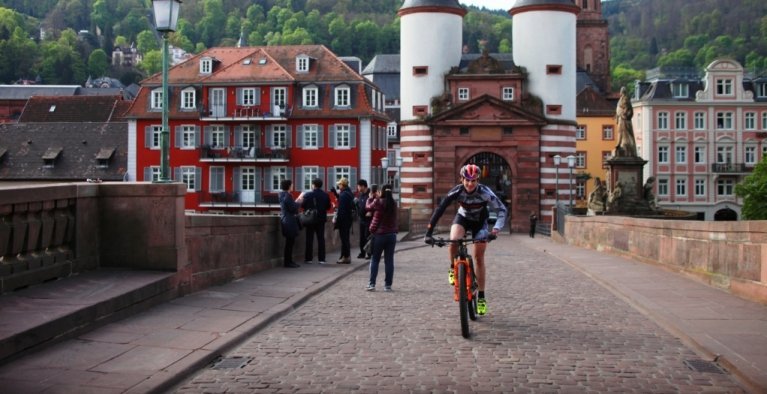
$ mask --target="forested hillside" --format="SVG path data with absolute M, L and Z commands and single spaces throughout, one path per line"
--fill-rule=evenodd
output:
M 33 79 L 39 75 L 44 83 L 56 84 L 71 83 L 80 84 L 89 76 L 110 75 L 130 84 L 160 69 L 160 57 L 158 37 L 151 25 L 151 0 L 0 0 L 0 83 L 10 83 L 22 78 Z M 399 22 L 396 15 L 402 0 L 183 0 L 179 30 L 170 37 L 173 45 L 194 53 L 213 46 L 235 46 L 241 36 L 245 45 L 324 44 L 340 55 L 358 56 L 367 62 L 377 53 L 397 53 L 399 48 Z M 752 70 L 767 69 L 767 0 L 612 0 L 604 3 L 604 13 L 610 24 L 613 74 L 616 86 L 641 77 L 644 70 L 660 65 L 691 66 L 701 68 L 717 56 L 732 56 Z M 511 20 L 505 12 L 471 9 L 465 18 L 464 43 L 477 52 L 480 41 L 485 40 L 490 51 L 511 52 Z M 109 57 L 114 46 L 130 46 L 133 42 L 145 58 L 138 70 L 110 67 Z

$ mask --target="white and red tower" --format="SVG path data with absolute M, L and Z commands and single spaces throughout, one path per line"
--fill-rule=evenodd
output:
M 411 208 L 413 220 L 422 221 L 431 215 L 433 196 L 433 134 L 423 119 L 431 114 L 431 100 L 443 94 L 446 74 L 460 63 L 462 51 L 462 38 L 463 16 L 468 12 L 455 0 L 406 0 L 399 11 L 401 37 L 400 66 L 401 114 L 400 139 L 402 163 L 401 174 L 402 206 Z

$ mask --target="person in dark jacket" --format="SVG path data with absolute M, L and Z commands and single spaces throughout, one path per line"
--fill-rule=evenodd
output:
M 381 255 L 384 255 L 385 272 L 384 291 L 392 291 L 392 285 L 394 270 L 394 254 L 397 241 L 398 221 L 398 211 L 396 202 L 393 197 L 392 192 L 392 186 L 387 184 L 383 186 L 380 192 L 376 191 L 372 193 L 366 204 L 366 208 L 373 213 L 369 229 L 374 236 L 373 240 L 372 255 L 370 263 L 370 275 L 368 285 L 366 290 L 371 291 L 375 290 L 376 281 Z
M 530 224 L 529 235 L 532 238 L 534 238 L 536 229 L 538 218 L 535 212 L 531 212 L 529 219 Z
M 370 194 L 367 181 L 361 178 L 357 183 L 357 196 L 355 199 L 356 210 L 359 220 L 359 241 L 360 252 L 358 258 L 370 259 L 370 255 L 365 253 L 364 246 L 370 234 L 369 231 L 369 225 L 373 214 L 366 209 L 366 204 Z
M 284 179 L 281 183 L 281 192 L 279 193 L 280 213 L 280 218 L 282 234 L 285 238 L 284 255 L 284 267 L 289 268 L 297 268 L 301 267 L 293 261 L 293 248 L 295 240 L 299 233 L 299 224 L 296 215 L 298 212 L 298 206 L 291 195 L 292 181 Z
M 348 179 L 344 177 L 336 183 L 339 188 L 338 195 L 338 204 L 336 214 L 334 218 L 334 227 L 338 229 L 341 242 L 341 254 L 337 263 L 340 264 L 347 264 L 351 263 L 350 231 L 353 223 L 353 214 L 354 196 L 349 187 L 349 183 Z
M 323 181 L 319 179 L 312 179 L 312 190 L 301 195 L 297 201 L 301 204 L 301 207 L 304 211 L 308 209 L 316 209 L 318 212 L 318 218 L 317 223 L 306 226 L 305 261 L 306 264 L 312 264 L 313 260 L 313 243 L 315 236 L 318 242 L 317 251 L 317 255 L 319 264 L 326 264 L 326 259 L 325 250 L 326 246 L 325 239 L 325 225 L 327 221 L 327 211 L 330 207 L 330 199 L 327 193 L 322 190 Z

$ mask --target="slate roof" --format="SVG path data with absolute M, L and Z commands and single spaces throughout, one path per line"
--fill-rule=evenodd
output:
M 76 85 L 0 85 L 0 100 L 26 100 L 33 96 L 75 96 L 80 86 Z
M 128 130 L 127 123 L 118 123 L 36 123 L 0 124 L 0 152 L 6 152 L 0 155 L 0 181 L 83 181 L 89 178 L 113 181 L 122 181 L 127 169 L 127 150 Z M 46 168 L 46 159 L 53 164 L 52 168 Z M 106 162 L 100 162 L 97 157 L 107 157 Z M 104 168 L 99 166 L 106 163 Z
M 107 122 L 111 120 L 119 103 L 123 102 L 121 96 L 35 96 L 29 98 L 19 119 L 19 123 L 39 122 L 43 123 L 58 122 Z
M 363 69 L 362 74 L 365 75 L 387 73 L 393 73 L 400 74 L 401 59 L 399 54 L 383 54 L 381 55 L 376 55 L 367 66 Z

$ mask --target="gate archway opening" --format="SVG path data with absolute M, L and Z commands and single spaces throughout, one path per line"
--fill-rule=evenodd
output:
M 479 182 L 491 188 L 499 199 L 504 202 L 508 211 L 507 223 L 509 222 L 512 215 L 511 203 L 512 189 L 512 177 L 511 168 L 506 160 L 500 155 L 490 152 L 480 152 L 470 157 L 462 166 L 468 164 L 474 164 L 480 167 L 482 172 Z M 495 214 L 491 212 L 491 221 Z
M 725 208 L 717 211 L 714 216 L 714 220 L 717 221 L 737 221 L 738 217 L 737 212 L 729 208 Z

